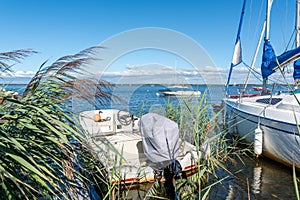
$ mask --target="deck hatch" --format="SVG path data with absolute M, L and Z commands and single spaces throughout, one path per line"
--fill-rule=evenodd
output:
M 256 102 L 261 103 L 274 105 L 281 101 L 283 99 L 281 98 L 262 98 L 264 99 L 260 99 L 256 100 Z

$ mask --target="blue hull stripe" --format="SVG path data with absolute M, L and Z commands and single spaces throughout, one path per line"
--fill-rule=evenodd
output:
M 227 105 L 228 106 L 235 110 L 235 111 L 243 113 L 251 116 L 254 117 L 258 118 L 259 116 L 262 119 L 275 122 L 278 122 L 284 125 L 288 125 L 291 126 L 291 125 L 295 127 L 296 125 L 294 124 L 281 121 L 276 120 L 272 120 L 268 118 L 263 117 L 252 114 L 242 111 L 239 110 L 226 103 Z M 265 123 L 260 122 L 261 125 L 263 126 L 274 130 L 283 132 L 289 134 L 295 135 L 295 132 L 288 131 L 281 129 L 276 128 L 273 126 L 268 125 Z M 257 125 L 258 122 L 245 117 L 240 115 L 236 113 L 236 115 L 237 115 L 242 118 L 253 123 L 256 123 Z

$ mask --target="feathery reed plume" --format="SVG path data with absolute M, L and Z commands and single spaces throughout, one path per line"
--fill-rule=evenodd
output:
M 93 60 L 90 55 L 97 49 L 102 47 L 96 46 L 91 48 L 90 48 L 73 55 L 64 56 L 55 61 L 51 66 L 45 67 L 43 66 L 47 63 L 45 62 L 44 62 L 31 80 L 27 86 L 24 92 L 24 95 L 27 95 L 29 93 L 33 93 L 42 80 L 43 79 L 54 81 L 59 81 L 64 82 L 69 80 L 76 79 L 76 75 L 83 74 L 83 71 L 82 66 L 86 64 L 91 60 Z
M 103 48 L 99 46 L 95 46 L 84 50 L 76 54 L 72 55 L 64 56 L 55 61 L 53 64 L 47 67 L 44 67 L 47 62 L 43 63 L 35 75 L 31 80 L 24 91 L 23 96 L 31 95 L 42 89 L 44 84 L 50 84 L 54 87 L 58 89 L 54 92 L 52 96 L 47 96 L 54 98 L 60 97 L 64 99 L 74 97 L 82 99 L 87 101 L 93 105 L 97 103 L 103 104 L 102 103 L 109 99 L 111 100 L 113 95 L 109 93 L 109 89 L 113 86 L 108 82 L 101 80 L 85 71 L 82 66 L 87 65 L 90 61 L 95 60 L 92 56 L 98 48 Z M 57 95 L 57 91 L 59 91 L 64 94 Z M 116 96 L 115 99 L 119 99 Z
M 22 97 L 14 98 L 1 91 L 0 96 L 3 97 L 3 101 L 0 105 L 0 186 L 1 199 L 74 199 L 79 195 L 84 196 L 90 194 L 91 185 L 91 181 L 95 179 L 94 174 L 97 174 L 97 179 L 104 183 L 97 189 L 102 193 L 106 181 L 101 169 L 97 170 L 96 164 L 91 163 L 98 159 L 86 146 L 86 141 L 85 134 L 80 125 L 74 113 L 72 113 L 64 99 L 75 92 L 83 94 L 84 86 L 72 83 L 76 81 L 76 76 L 84 72 L 83 67 L 89 61 L 93 59 L 90 56 L 93 50 L 100 47 L 93 47 L 72 56 L 64 56 L 48 67 L 44 67 L 46 62 L 42 64 L 38 71 L 27 86 Z M 7 61 L 16 61 L 34 51 L 18 51 L 14 53 L 4 53 L 0 54 L 0 62 L 7 63 Z M 94 80 L 84 81 L 88 84 Z M 100 93 L 105 97 L 105 92 Z M 86 91 L 87 95 L 93 95 Z M 85 173 L 90 171 L 94 173 Z
M 15 50 L 13 51 L 0 53 L 0 70 L 3 72 L 12 72 L 12 68 L 11 70 L 12 65 L 7 64 L 10 62 L 16 62 L 18 63 L 25 58 L 33 54 L 38 53 L 38 52 L 31 49 L 22 49 L 20 50 Z
M 68 81 L 63 84 L 62 87 L 65 91 L 67 91 L 64 98 L 66 99 L 71 98 L 77 98 L 82 99 L 93 105 L 98 103 L 103 105 L 107 100 L 112 100 L 112 96 L 115 99 L 119 99 L 119 98 L 107 91 L 112 87 L 110 83 L 103 80 L 99 80 L 95 78 L 85 78 L 83 79 L 77 79 Z M 90 97 L 95 97 L 93 98 Z

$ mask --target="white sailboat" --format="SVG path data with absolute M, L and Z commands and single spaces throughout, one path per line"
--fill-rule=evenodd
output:
M 299 135 L 300 111 L 300 106 L 299 102 L 300 96 L 295 90 L 290 89 L 290 93 L 283 93 L 279 94 L 271 91 L 267 91 L 266 87 L 268 78 L 271 74 L 277 71 L 281 71 L 284 67 L 290 63 L 294 63 L 294 73 L 295 85 L 297 85 L 300 75 L 299 71 L 300 67 L 300 58 L 299 35 L 300 23 L 298 19 L 299 15 L 300 1 L 295 2 L 296 8 L 296 46 L 294 49 L 287 51 L 277 57 L 271 45 L 269 34 L 270 26 L 270 16 L 273 0 L 267 0 L 266 18 L 261 36 L 255 54 L 251 67 L 252 70 L 264 35 L 263 57 L 261 67 L 263 82 L 263 87 L 262 94 L 250 97 L 241 93 L 238 98 L 231 98 L 228 92 L 224 101 L 226 112 L 226 120 L 229 132 L 233 134 L 237 134 L 245 138 L 246 141 L 254 143 L 254 150 L 257 155 L 262 154 L 265 156 L 289 166 L 294 166 L 300 170 L 300 139 Z M 245 7 L 245 1 L 244 1 L 234 53 L 227 83 L 227 90 L 229 86 L 232 69 L 242 61 L 241 52 L 240 34 Z M 248 80 L 247 77 L 246 86 Z

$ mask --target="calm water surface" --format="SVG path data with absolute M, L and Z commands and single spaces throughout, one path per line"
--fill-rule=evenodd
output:
M 221 170 L 218 171 L 218 177 L 227 177 L 222 183 L 213 188 L 209 198 L 211 200 L 246 200 L 250 199 L 265 200 L 272 200 L 276 199 L 287 200 L 291 200 L 296 199 L 295 190 L 293 184 L 292 169 L 277 163 L 271 160 L 262 157 L 257 160 L 248 158 L 244 158 L 241 162 L 238 158 L 235 164 L 228 164 L 227 169 L 233 174 L 228 177 L 228 174 Z M 123 194 L 125 197 L 127 194 L 127 199 L 142 199 L 146 196 L 147 192 L 153 185 L 149 184 L 147 185 L 142 185 L 135 189 Z

